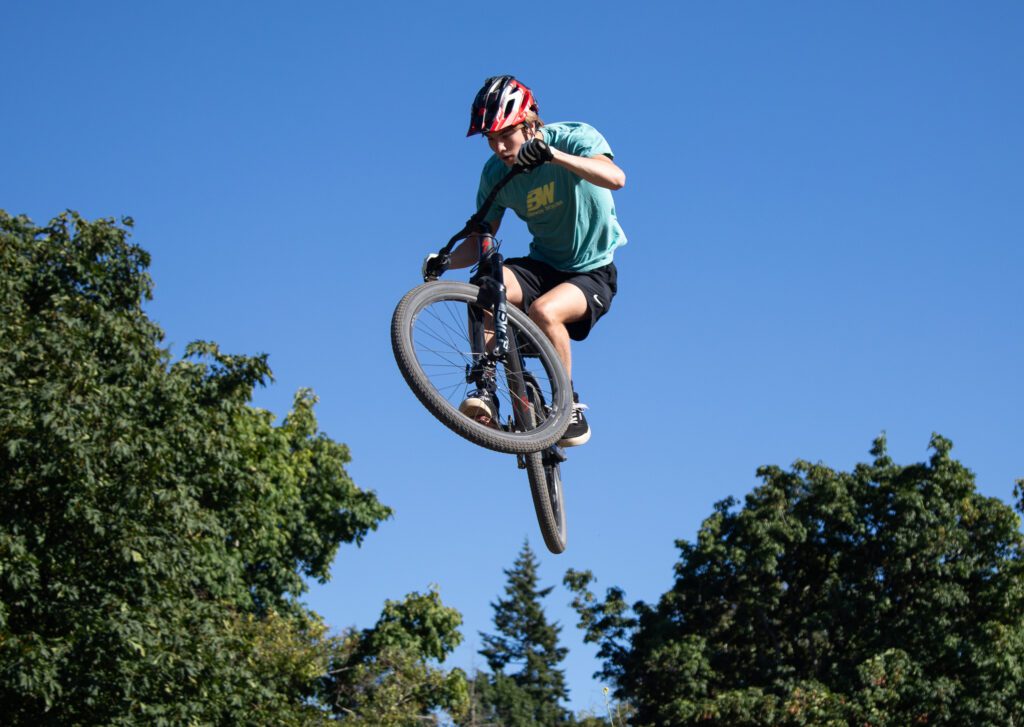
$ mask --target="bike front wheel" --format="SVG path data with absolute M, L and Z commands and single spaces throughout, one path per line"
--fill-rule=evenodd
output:
M 433 281 L 419 286 L 405 295 L 394 312 L 391 329 L 392 346 L 396 361 L 407 383 L 421 402 L 438 420 L 463 437 L 481 446 L 504 453 L 527 454 L 541 451 L 558 441 L 568 426 L 572 404 L 571 384 L 554 348 L 544 333 L 518 308 L 508 306 L 509 339 L 516 347 L 505 360 L 497 363 L 496 380 L 499 416 L 510 417 L 510 426 L 488 427 L 462 414 L 458 408 L 467 390 L 467 374 L 474 362 L 469 326 L 472 309 L 478 307 L 478 286 L 464 283 Z M 533 376 L 550 407 L 544 416 L 536 416 L 522 409 L 534 405 L 521 389 L 523 371 Z M 532 422 L 533 426 L 523 426 L 522 422 Z

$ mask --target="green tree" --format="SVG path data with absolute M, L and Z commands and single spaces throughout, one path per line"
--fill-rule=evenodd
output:
M 798 461 L 790 472 L 769 466 L 758 471 L 764 482 L 749 495 L 742 510 L 730 499 L 718 504 L 701 529 L 696 543 L 680 541 L 675 584 L 656 604 L 627 606 L 621 589 L 609 589 L 602 601 L 590 593 L 591 574 L 570 571 L 566 577 L 588 641 L 599 643 L 604 677 L 616 685 L 616 695 L 632 704 L 637 725 L 791 725 L 1024 724 L 1024 575 L 1020 521 L 1008 505 L 976 493 L 973 474 L 950 456 L 951 442 L 935 435 L 929 462 L 898 467 L 887 455 L 884 437 L 874 442 L 874 461 L 843 474 L 819 464 Z
M 130 221 L 88 220 L 67 212 L 43 228 L 0 211 L 0 712 L 7 723 L 100 724 L 300 724 L 322 718 L 317 692 L 333 646 L 319 618 L 300 603 L 305 577 L 324 581 L 340 543 L 358 543 L 391 511 L 353 483 L 345 471 L 348 449 L 317 431 L 312 393 L 300 390 L 284 423 L 274 427 L 272 415 L 249 406 L 254 387 L 271 379 L 265 356 L 231 356 L 209 343 L 189 345 L 185 359 L 172 364 L 160 328 L 147 317 L 142 306 L 151 296 L 148 253 L 129 241 Z
M 495 723 L 510 727 L 559 724 L 571 722 L 571 714 L 560 705 L 569 696 L 563 671 L 557 667 L 567 653 L 567 649 L 558 646 L 559 625 L 547 622 L 542 601 L 553 588 L 538 588 L 538 560 L 526 541 L 511 570 L 506 570 L 505 598 L 493 603 L 496 634 L 481 634 L 485 647 L 478 652 L 486 658 L 492 674 L 478 673 L 474 681 L 474 692 L 483 713 L 481 717 L 485 723 Z
M 397 727 L 438 723 L 437 711 L 442 710 L 455 717 L 462 716 L 468 705 L 466 677 L 460 669 L 446 672 L 437 667 L 462 640 L 458 628 L 462 620 L 457 611 L 442 604 L 435 589 L 426 594 L 412 593 L 400 602 L 388 601 L 374 628 L 347 633 L 332 657 L 325 690 L 331 707 L 342 723 L 370 727 Z

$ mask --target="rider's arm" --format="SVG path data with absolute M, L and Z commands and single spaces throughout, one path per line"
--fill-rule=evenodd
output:
M 479 253 L 479 245 L 477 235 L 472 235 L 461 242 L 454 250 L 451 255 L 450 269 L 456 269 L 468 267 L 476 263 Z M 493 222 L 489 223 L 493 235 L 496 234 L 502 220 L 499 218 Z
M 601 154 L 591 157 L 581 157 L 572 155 L 551 146 L 552 158 L 550 163 L 557 164 L 589 182 L 597 186 L 613 190 L 623 189 L 626 180 L 625 174 L 608 156 Z

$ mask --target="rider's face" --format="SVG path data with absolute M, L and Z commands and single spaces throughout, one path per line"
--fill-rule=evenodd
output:
M 506 166 L 513 167 L 518 152 L 524 141 L 532 136 L 532 130 L 528 130 L 527 124 L 520 125 L 486 135 L 490 147 Z

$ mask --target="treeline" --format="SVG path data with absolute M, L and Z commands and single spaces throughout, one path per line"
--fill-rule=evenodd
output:
M 725 499 L 704 522 L 695 543 L 679 540 L 674 586 L 654 603 L 629 603 L 620 588 L 595 595 L 593 573 L 569 571 L 564 578 L 587 641 L 597 645 L 611 701 L 595 716 L 569 712 L 558 626 L 547 620 L 536 558 L 527 543 L 506 573 L 505 593 L 494 602 L 494 630 L 481 636 L 488 669 L 471 675 L 443 664 L 461 640 L 461 616 L 432 590 L 385 603 L 374 626 L 334 633 L 300 601 L 306 577 L 323 581 L 341 544 L 358 544 L 393 513 L 374 493 L 358 488 L 345 471 L 349 451 L 318 430 L 312 392 L 300 391 L 282 423 L 250 405 L 254 388 L 271 380 L 265 356 L 228 356 L 211 343 L 192 343 L 181 361 L 172 361 L 160 330 L 142 311 L 152 292 L 148 254 L 130 240 L 131 220 L 88 220 L 67 212 L 43 227 L 0 211 L 0 722 L 6 724 L 455 725 L 795 725 L 1024 724 L 1024 582 L 1020 520 L 1011 506 L 977 494 L 973 474 L 951 456 L 952 443 L 934 435 L 929 461 L 898 466 L 877 439 L 870 461 L 844 473 L 806 462 L 761 469 L 762 483 L 741 503 Z

